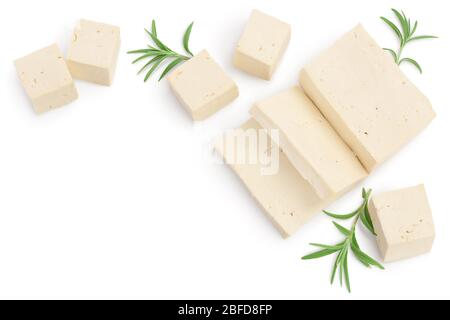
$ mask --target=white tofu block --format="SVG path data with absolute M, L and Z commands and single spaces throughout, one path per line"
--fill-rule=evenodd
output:
M 286 49 L 289 43 L 291 31 L 290 25 L 257 10 L 253 10 L 249 20 L 237 46 L 234 57 L 234 65 L 238 68 L 250 74 L 266 80 L 270 80 Z
M 377 240 L 379 248 L 385 262 L 389 262 L 412 257 L 427 253 L 431 250 L 435 236 L 435 232 L 431 210 L 427 198 L 424 186 L 419 186 L 381 194 L 373 197 L 369 203 L 369 210 L 377 235 Z
M 75 28 L 68 52 L 68 66 L 74 78 L 102 85 L 109 86 L 112 84 L 116 68 L 120 46 L 120 31 L 119 27 L 109 25 L 85 20 L 81 20 Z
M 42 113 L 50 110 L 70 103 L 78 98 L 78 94 L 71 75 L 61 52 L 57 45 L 54 44 L 15 61 L 16 70 L 23 86 L 33 106 L 36 113 Z
M 249 161 L 245 163 L 233 163 L 236 157 L 242 156 L 231 157 L 229 152 L 227 152 L 227 148 L 235 148 L 230 142 L 235 143 L 236 140 L 224 138 L 225 145 L 220 144 L 216 146 L 216 151 L 223 156 L 225 160 L 242 181 L 276 227 L 283 237 L 287 238 L 297 232 L 300 227 L 306 223 L 315 215 L 330 204 L 334 198 L 325 200 L 319 198 L 314 190 L 311 186 L 297 171 L 291 164 L 287 157 L 282 153 L 278 147 L 271 143 L 261 143 L 261 138 L 259 135 L 257 139 L 248 139 L 241 152 L 249 154 L 252 150 L 266 153 L 279 152 L 279 165 L 278 172 L 273 175 L 268 175 L 262 174 L 265 165 L 260 161 L 253 163 Z M 252 119 L 243 125 L 239 130 L 260 130 L 262 129 L 256 121 Z
M 204 120 L 229 104 L 239 96 L 239 90 L 235 83 L 211 57 L 207 51 L 203 50 L 198 54 L 172 71 L 168 77 L 169 84 L 178 99 L 190 114 L 194 120 Z
M 279 130 L 280 138 L 280 146 L 297 171 L 309 182 L 321 198 L 327 198 L 345 193 L 366 177 L 367 173 L 355 155 L 343 141 L 326 120 L 317 108 L 298 86 L 292 88 L 256 104 L 250 112 L 263 128 Z
M 303 69 L 300 78 L 300 82 L 305 91 L 340 135 L 360 159 L 367 170 L 371 171 L 390 157 L 426 127 L 434 119 L 435 114 L 429 101 L 406 77 L 394 62 L 390 54 L 381 49 L 361 25 L 358 25 Z

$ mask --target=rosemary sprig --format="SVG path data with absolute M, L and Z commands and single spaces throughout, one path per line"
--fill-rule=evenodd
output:
M 401 65 L 403 62 L 410 63 L 418 69 L 420 73 L 423 73 L 423 70 L 419 63 L 414 59 L 406 57 L 407 58 L 401 58 L 406 45 L 411 42 L 419 40 L 428 39 L 434 39 L 439 37 L 428 35 L 415 36 L 416 30 L 417 32 L 418 22 L 416 21 L 412 23 L 411 19 L 406 17 L 405 13 L 403 11 L 399 11 L 395 9 L 391 9 L 394 14 L 399 22 L 401 27 L 399 27 L 391 21 L 383 16 L 379 18 L 386 23 L 395 33 L 398 38 L 400 43 L 397 51 L 387 48 L 382 48 L 391 53 L 397 65 Z
M 356 227 L 359 221 L 374 235 L 376 235 L 374 229 L 373 224 L 368 211 L 368 204 L 372 191 L 370 190 L 363 189 L 362 193 L 363 203 L 357 210 L 347 214 L 336 214 L 326 211 L 324 213 L 334 219 L 341 220 L 348 220 L 354 218 L 351 228 L 350 230 L 333 221 L 334 226 L 345 236 L 344 240 L 336 245 L 327 245 L 315 243 L 311 243 L 310 245 L 321 249 L 321 250 L 303 257 L 302 260 L 312 260 L 328 256 L 333 254 L 337 254 L 333 267 L 331 277 L 331 284 L 333 284 L 335 280 L 337 272 L 339 272 L 340 283 L 343 284 L 343 279 L 345 279 L 345 284 L 349 292 L 351 292 L 351 288 L 348 264 L 348 256 L 350 252 L 365 266 L 369 268 L 373 266 L 378 268 L 384 270 L 384 267 L 374 259 L 362 251 L 356 238 Z
M 171 49 L 161 41 L 158 37 L 155 20 L 152 20 L 151 31 L 145 29 L 145 31 L 152 41 L 153 44 L 144 49 L 129 51 L 128 54 L 139 54 L 140 56 L 132 62 L 133 64 L 145 60 L 150 60 L 137 72 L 139 74 L 148 69 L 147 73 L 144 79 L 145 83 L 156 70 L 157 70 L 159 66 L 166 62 L 169 62 L 159 78 L 159 82 L 174 68 L 178 65 L 192 58 L 193 54 L 189 48 L 189 42 L 192 29 L 194 22 L 191 23 L 186 30 L 183 39 L 183 47 L 187 54 L 179 54 Z

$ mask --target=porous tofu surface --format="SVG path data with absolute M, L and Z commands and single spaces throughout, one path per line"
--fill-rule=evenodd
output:
M 365 30 L 362 25 L 358 25 L 340 39 L 330 48 L 321 54 L 306 66 L 301 73 L 300 82 L 305 91 L 344 140 L 358 156 L 366 168 L 371 171 L 390 157 L 426 127 L 436 115 L 427 97 L 412 84 L 394 62 L 391 55 L 384 51 Z
M 85 20 L 80 20 L 75 28 L 68 52 L 68 65 L 75 78 L 109 86 L 112 82 L 115 71 L 120 47 L 120 28 L 112 25 Z
M 31 101 L 36 112 L 41 113 L 67 104 L 77 99 L 78 95 L 71 75 L 59 47 L 55 44 L 37 51 L 15 61 L 17 73 L 27 95 Z
M 171 87 L 178 99 L 190 114 L 194 120 L 203 120 L 209 117 L 230 103 L 238 97 L 239 93 L 238 87 L 235 83 L 213 59 L 207 51 L 204 50 L 178 67 L 169 74 L 168 80 Z
M 435 230 L 431 211 L 425 189 L 423 185 L 418 186 L 385 193 L 373 196 L 369 204 L 369 210 L 372 220 L 373 220 L 379 246 L 384 259 L 387 262 L 413 257 L 430 251 L 435 237 Z
M 297 171 L 309 182 L 321 198 L 327 198 L 344 193 L 367 176 L 367 173 L 357 158 L 330 125 L 317 108 L 298 86 L 296 86 L 257 103 L 250 111 L 254 118 L 266 129 L 277 129 L 280 134 L 280 146 Z
M 251 15 L 243 33 L 239 41 L 235 52 L 234 61 L 235 66 L 244 71 L 264 79 L 270 80 L 286 49 L 290 40 L 291 30 L 290 25 L 262 12 L 258 10 L 254 10 Z

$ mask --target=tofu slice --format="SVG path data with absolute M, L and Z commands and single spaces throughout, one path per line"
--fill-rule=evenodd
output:
M 435 114 L 429 101 L 406 77 L 394 62 L 390 54 L 382 50 L 360 24 L 358 26 L 338 40 L 335 44 L 310 63 L 301 71 L 300 82 L 305 91 L 344 140 L 356 154 L 369 172 L 385 161 L 426 127 L 434 119 Z
M 190 114 L 194 120 L 203 120 L 209 117 L 224 107 L 229 104 L 239 96 L 239 91 L 237 85 L 212 58 L 206 50 L 204 50 L 174 70 L 168 77 L 169 84 L 178 99 Z
M 414 187 L 385 193 L 374 196 L 369 203 L 369 212 L 372 219 L 377 236 L 378 246 L 385 262 L 389 262 L 414 257 L 431 251 L 435 237 L 435 230 L 431 210 L 428 201 L 424 185 Z
M 221 143 L 216 146 L 216 150 L 224 159 L 242 181 L 276 227 L 280 232 L 282 236 L 286 238 L 297 232 L 300 227 L 306 223 L 315 215 L 330 204 L 335 198 L 325 199 L 320 199 L 312 187 L 297 171 L 291 164 L 287 157 L 280 150 L 277 146 L 272 143 L 263 143 L 261 136 L 255 134 L 256 139 L 246 139 L 247 143 L 241 144 L 237 143 L 241 148 L 236 148 L 236 140 L 228 136 L 223 139 L 224 143 Z M 280 152 L 278 158 L 279 164 L 277 172 L 271 175 L 263 174 L 265 166 L 261 161 L 253 163 L 249 161 L 243 163 L 235 161 L 236 157 L 246 157 L 242 153 L 249 154 L 253 150 L 265 153 Z M 246 132 L 252 133 L 256 131 L 262 134 L 266 134 L 262 127 L 253 119 L 243 125 L 239 130 Z M 233 148 L 238 149 L 241 154 L 230 156 L 229 148 Z
M 278 65 L 290 41 L 291 30 L 290 25 L 281 21 L 258 10 L 254 10 L 251 15 L 237 46 L 234 57 L 234 65 L 238 68 L 250 74 L 266 80 L 270 80 Z
M 292 88 L 256 104 L 251 110 L 252 115 L 263 128 L 279 130 L 281 148 L 294 167 L 312 187 L 322 199 L 344 194 L 368 175 L 364 168 L 353 153 L 334 130 L 317 108 L 298 86 Z
M 102 85 L 109 86 L 112 84 L 116 68 L 119 52 L 121 39 L 120 38 L 120 28 L 112 25 L 85 20 L 81 20 L 75 28 L 68 52 L 68 66 L 73 76 L 78 79 Z
M 78 98 L 78 94 L 73 80 L 59 47 L 55 44 L 37 51 L 15 61 L 15 64 L 18 76 L 34 108 L 35 112 L 39 114 L 70 103 Z

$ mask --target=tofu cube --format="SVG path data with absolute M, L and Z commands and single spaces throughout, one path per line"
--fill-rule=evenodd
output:
M 81 20 L 75 28 L 73 36 L 68 53 L 68 66 L 74 78 L 102 85 L 109 86 L 112 84 L 119 54 L 120 42 L 120 31 L 119 27 L 109 25 L 85 20 Z
M 216 146 L 216 150 L 242 181 L 252 195 L 284 238 L 294 235 L 301 227 L 337 198 L 320 199 L 310 184 L 297 171 L 283 152 L 271 142 L 270 137 L 267 132 L 252 118 L 240 128 L 229 132 Z M 263 174 L 268 162 L 256 156 L 257 161 L 251 161 L 252 156 L 263 154 L 269 157 L 275 152 L 279 153 L 279 158 L 273 157 L 278 160 L 278 170 L 273 174 Z M 246 134 L 247 138 L 243 138 L 242 134 Z M 244 161 L 236 161 L 236 159 L 244 159 Z M 229 153 L 229 149 L 236 150 Z
M 194 120 L 203 120 L 209 117 L 230 103 L 238 97 L 239 93 L 238 87 L 235 83 L 211 57 L 207 51 L 203 50 L 198 54 L 172 71 L 168 78 L 169 85 L 178 99 L 190 114 Z
M 281 148 L 296 169 L 312 186 L 320 198 L 324 199 L 345 193 L 368 175 L 364 168 L 352 151 L 341 139 L 317 108 L 298 86 L 290 89 L 258 103 L 252 108 L 251 113 L 261 126 L 269 130 L 274 129 L 279 131 Z
M 57 45 L 54 44 L 15 61 L 16 69 L 20 80 L 33 106 L 35 111 L 39 114 L 70 103 L 78 98 L 78 94 L 71 75 L 61 52 Z
M 291 31 L 290 25 L 264 13 L 254 9 L 237 46 L 234 57 L 234 65 L 238 68 L 250 74 L 266 80 L 270 80 L 286 49 L 289 43 Z
M 380 48 L 362 26 L 358 26 L 346 34 L 331 47 L 306 66 L 301 73 L 300 82 L 305 91 L 344 140 L 356 154 L 369 172 L 385 161 L 426 127 L 434 119 L 435 114 L 429 101 L 406 77 L 395 63 L 389 53 Z
M 373 197 L 369 203 L 369 210 L 377 235 L 378 246 L 385 262 L 389 262 L 412 257 L 427 253 L 431 250 L 435 236 L 435 232 L 431 210 L 428 202 L 426 193 L 423 184 L 419 186 L 381 194 Z

